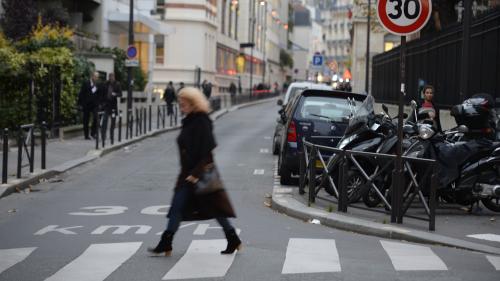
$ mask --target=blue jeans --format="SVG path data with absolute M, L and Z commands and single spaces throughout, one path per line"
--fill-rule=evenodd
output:
M 172 199 L 172 204 L 170 208 L 170 215 L 169 219 L 167 223 L 167 227 L 166 231 L 172 233 L 176 233 L 179 227 L 182 220 L 182 212 L 185 206 L 190 194 L 189 188 L 182 188 L 182 186 L 179 190 L 175 191 L 173 201 Z M 222 217 L 215 218 L 219 224 L 225 232 L 233 230 L 234 228 L 226 217 Z

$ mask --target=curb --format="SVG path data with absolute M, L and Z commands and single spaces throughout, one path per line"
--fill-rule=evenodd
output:
M 314 219 L 318 220 L 321 224 L 326 226 L 367 235 L 376 236 L 384 238 L 409 241 L 410 242 L 421 243 L 444 246 L 496 255 L 500 255 L 500 248 L 484 245 L 428 232 L 414 230 L 388 224 L 382 224 L 337 213 L 332 213 L 306 206 L 294 198 L 292 194 L 293 188 L 274 187 L 273 191 L 271 207 L 275 210 L 293 217 L 306 221 Z
M 95 160 L 121 148 L 164 133 L 180 129 L 180 124 L 178 126 L 156 130 L 135 138 L 118 143 L 100 150 L 90 150 L 86 156 L 76 159 L 68 161 L 50 169 L 42 170 L 38 169 L 28 178 L 15 179 L 7 184 L 0 184 L 0 199 L 11 194 L 27 188 L 38 183 L 43 179 L 48 179 Z M 242 108 L 260 104 L 263 103 L 268 102 L 273 99 L 266 99 L 250 103 L 233 106 L 228 109 L 222 109 L 211 113 L 210 115 L 212 120 L 216 120 L 228 113 Z

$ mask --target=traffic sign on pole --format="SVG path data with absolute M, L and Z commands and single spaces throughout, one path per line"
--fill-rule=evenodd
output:
M 324 60 L 322 55 L 318 52 L 316 52 L 313 56 L 312 61 L 312 65 L 311 69 L 319 71 L 322 70 L 323 66 L 323 62 Z
M 391 33 L 401 36 L 411 34 L 418 31 L 423 28 L 431 16 L 432 8 L 432 4 L 431 0 L 379 0 L 377 6 L 377 14 L 379 21 L 385 29 Z
M 128 59 L 125 60 L 125 66 L 128 67 L 138 67 L 139 65 L 139 60 L 136 58 L 137 54 L 137 50 L 135 46 L 131 45 L 127 48 L 126 54 Z

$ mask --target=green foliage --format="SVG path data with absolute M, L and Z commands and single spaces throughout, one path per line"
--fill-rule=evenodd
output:
M 63 124 L 75 119 L 75 106 L 77 89 L 74 82 L 76 74 L 75 69 L 75 62 L 70 41 L 72 34 L 71 30 L 63 27 L 53 26 L 43 26 L 39 23 L 28 38 L 12 43 L 0 35 L 0 128 L 7 127 L 12 129 L 19 125 L 34 122 L 36 117 L 37 122 L 48 121 L 50 126 L 52 114 L 52 99 L 55 89 L 60 88 L 60 116 Z M 31 102 L 32 113 L 31 120 L 29 114 L 30 106 L 30 85 L 32 80 L 34 87 Z
M 94 47 L 93 50 L 99 52 L 99 53 L 112 54 L 114 58 L 114 71 L 116 80 L 120 82 L 122 89 L 126 90 L 127 89 L 126 85 L 128 84 L 127 79 L 128 79 L 127 68 L 125 65 L 125 61 L 127 58 L 126 51 L 120 48 Z M 148 81 L 145 74 L 140 67 L 133 67 L 134 87 L 134 91 L 143 91 Z
M 287 52 L 283 49 L 280 49 L 280 66 L 282 69 L 286 67 L 293 68 L 294 62 L 292 56 Z

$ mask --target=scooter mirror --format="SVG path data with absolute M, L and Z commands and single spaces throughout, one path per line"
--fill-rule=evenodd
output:
M 404 119 L 408 118 L 408 114 L 407 113 L 403 113 L 403 117 Z
M 382 108 L 385 113 L 388 114 L 388 107 L 384 104 L 382 104 Z
M 412 109 L 416 109 L 417 105 L 418 104 L 414 101 L 416 100 L 412 100 L 410 103 L 410 104 L 412 108 Z
M 457 128 L 458 132 L 463 133 L 467 133 L 469 131 L 468 127 L 464 125 L 461 125 Z
M 277 102 L 278 107 L 279 106 L 282 106 L 283 104 L 283 100 L 279 99 Z

